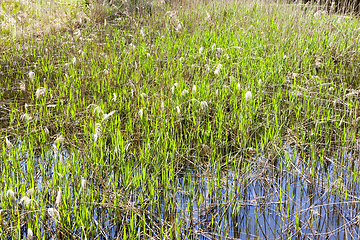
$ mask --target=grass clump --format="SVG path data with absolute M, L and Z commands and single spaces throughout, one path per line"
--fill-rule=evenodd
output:
M 40 36 L 8 38 L 2 48 L 7 50 L 0 58 L 0 119 L 3 160 L 0 164 L 1 180 L 0 235 L 16 238 L 32 235 L 38 238 L 94 238 L 98 236 L 105 238 L 170 239 L 222 237 L 248 238 L 252 236 L 285 238 L 309 235 L 313 237 L 348 234 L 347 229 L 356 230 L 356 226 L 347 224 L 349 217 L 354 222 L 358 207 L 359 187 L 357 183 L 358 130 L 359 22 L 357 18 L 319 12 L 316 6 L 308 6 L 306 12 L 298 5 L 267 2 L 203 2 L 195 4 L 185 1 L 181 3 L 152 3 L 151 15 L 140 12 L 124 10 L 121 4 L 101 7 L 99 17 L 85 25 L 73 25 L 68 29 L 45 32 Z M 328 213 L 326 221 L 333 223 L 324 227 L 323 211 Z

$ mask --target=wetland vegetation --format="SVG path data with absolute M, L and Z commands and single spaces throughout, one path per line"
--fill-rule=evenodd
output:
M 0 239 L 358 239 L 360 227 L 359 143 L 360 23 L 355 14 L 342 15 L 323 11 L 323 7 L 313 4 L 280 3 L 275 1 L 155 1 L 148 3 L 137 1 L 57 1 L 5 0 L 0 3 L 0 146 L 1 150 L 0 173 Z

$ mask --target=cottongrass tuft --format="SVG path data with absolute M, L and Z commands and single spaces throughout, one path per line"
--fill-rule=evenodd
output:
M 94 116 L 95 114 L 99 116 L 102 112 L 103 114 L 103 111 L 100 106 L 96 106 L 93 111 Z
M 28 227 L 27 232 L 27 238 L 25 239 L 29 240 L 33 240 L 34 236 L 33 232 L 30 227 L 29 229 Z
M 263 83 L 262 79 L 259 79 L 258 81 L 258 85 L 261 86 Z
M 135 48 L 136 50 L 136 46 L 132 43 L 130 43 L 129 46 L 129 48 L 134 50 Z
M 22 114 L 24 115 L 21 115 L 20 119 L 23 120 L 29 121 L 28 122 L 32 120 L 32 118 L 30 114 L 26 113 Z
M 193 85 L 192 90 L 192 94 L 196 94 L 197 90 L 197 89 L 196 85 Z
M 216 48 L 216 44 L 215 43 L 211 46 L 211 50 L 214 51 Z
M 49 131 L 47 127 L 44 127 L 44 131 L 45 135 L 49 135 Z
M 20 200 L 20 204 L 22 204 L 25 208 L 29 208 L 31 204 L 31 200 L 32 201 L 28 196 L 23 196 Z
M 235 79 L 232 75 L 231 77 L 230 75 L 229 80 L 231 84 L 235 82 Z
M 46 90 L 44 87 L 41 87 L 37 89 L 35 94 L 36 96 L 36 98 L 38 98 L 43 95 L 45 94 Z
M 12 150 L 14 146 L 9 140 L 6 136 L 5 138 L 6 144 L 9 151 L 11 151 Z
M 141 120 L 143 117 L 143 109 L 140 109 L 138 113 L 138 114 Z
M 113 114 L 117 112 L 118 111 L 114 110 L 110 112 L 111 113 L 105 114 L 103 116 L 102 122 L 103 122 L 109 119 Z
M 184 89 L 181 94 L 182 97 L 186 96 L 189 92 L 188 90 Z
M 222 67 L 222 65 L 220 64 L 218 64 L 215 69 L 214 72 L 215 75 L 219 75 L 220 71 Z
M 60 221 L 60 213 L 54 208 L 48 208 L 47 211 L 48 215 L 54 220 L 56 221 Z
M 175 84 L 171 87 L 171 91 L 173 95 L 175 93 L 175 89 L 178 85 L 178 83 L 173 83 Z
M 19 87 L 21 91 L 26 91 L 26 86 L 24 82 L 20 82 Z
M 57 146 L 59 144 L 64 143 L 65 139 L 63 135 L 59 135 L 56 140 L 55 140 L 53 144 Z
M 85 191 L 86 187 L 86 181 L 83 177 L 80 184 L 79 194 L 80 196 L 82 192 Z
M 57 207 L 59 207 L 61 203 L 61 189 L 59 186 L 57 196 L 56 198 L 55 205 Z
M 202 47 L 200 47 L 199 50 L 199 54 L 202 55 L 203 53 L 204 48 Z
M 181 115 L 179 114 L 181 114 L 181 110 L 179 106 L 176 106 L 176 110 L 177 114 Z
M 14 191 L 10 189 L 8 191 L 7 189 L 6 195 L 9 200 L 16 200 L 16 195 Z
M 83 178 L 82 177 L 81 183 L 81 187 L 84 191 L 86 187 L 86 180 Z
M 205 64 L 204 67 L 206 72 L 210 72 L 210 66 L 207 64 Z
M 35 73 L 32 71 L 31 70 L 28 74 L 30 80 L 34 80 L 35 78 Z
M 102 127 L 100 123 L 96 123 L 95 134 L 94 132 L 93 137 L 95 142 L 101 137 Z
M 248 90 L 245 94 L 245 97 L 246 101 L 250 101 L 252 98 L 252 93 L 249 91 Z
M 238 81 L 237 86 L 237 90 L 240 91 L 241 89 L 241 85 Z
M 147 98 L 149 96 L 145 93 L 141 93 L 140 96 L 142 98 Z
M 206 101 L 202 101 L 200 104 L 200 106 L 202 110 L 206 110 L 208 107 L 208 103 Z
M 114 91 L 113 96 L 111 100 L 112 101 L 116 102 L 117 98 L 117 96 L 115 92 Z
M 181 31 L 183 27 L 182 26 L 180 22 L 179 24 L 177 24 L 176 28 L 175 26 L 175 31 L 178 32 L 180 32 Z
M 142 27 L 140 30 L 140 35 L 144 38 L 146 35 L 144 30 L 143 29 Z
M 26 194 L 29 198 L 32 194 L 33 196 L 34 191 L 35 193 L 35 188 L 30 188 L 30 189 L 26 191 Z
M 205 20 L 206 21 L 211 18 L 210 14 L 205 10 L 206 17 Z

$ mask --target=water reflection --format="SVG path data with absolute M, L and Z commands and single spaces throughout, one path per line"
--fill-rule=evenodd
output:
M 359 181 L 355 170 L 357 166 L 345 167 L 347 154 L 341 159 L 328 161 L 325 166 L 320 159 L 301 159 L 289 146 L 274 164 L 268 162 L 260 154 L 252 159 L 252 163 L 240 169 L 230 168 L 219 171 L 218 162 L 200 167 L 188 167 L 177 173 L 172 184 L 176 190 L 169 194 L 158 178 L 148 178 L 146 187 L 153 183 L 155 193 L 158 197 L 157 204 L 137 200 L 137 196 L 142 191 L 141 186 L 133 191 L 132 197 L 129 202 L 131 209 L 142 214 L 146 221 L 141 227 L 137 226 L 138 233 L 147 228 L 149 238 L 160 239 L 165 238 L 160 234 L 173 232 L 173 223 L 181 226 L 179 235 L 181 239 L 301 239 L 359 239 Z M 86 231 L 75 222 L 76 217 L 71 212 L 68 216 L 72 225 L 73 235 L 80 238 L 86 234 L 88 238 L 105 239 L 114 239 L 123 237 L 125 223 L 129 223 L 131 219 L 120 214 L 126 210 L 118 206 L 102 204 L 93 202 L 87 213 L 92 218 L 91 231 Z M 50 175 L 59 173 L 62 167 L 58 165 L 60 156 L 64 165 L 77 157 L 65 151 L 56 156 L 50 151 L 36 158 L 32 166 L 38 167 L 47 164 L 47 171 Z M 78 187 L 72 181 L 73 177 L 63 171 L 59 185 L 68 186 L 73 204 L 75 202 L 80 206 L 87 203 L 79 200 Z M 40 213 L 41 234 L 47 239 L 62 239 L 54 225 Z M 117 171 L 111 170 L 104 182 L 108 183 L 106 189 L 99 188 L 99 197 L 104 192 L 112 191 L 128 180 L 116 176 Z M 34 181 L 38 190 L 45 192 L 51 187 L 45 184 L 40 173 Z M 32 171 L 28 161 L 20 161 L 23 172 Z M 140 176 L 144 170 L 139 166 L 131 171 L 134 176 Z M 27 224 L 21 226 L 22 236 L 26 238 Z M 54 199 L 48 194 L 48 207 L 53 207 Z M 97 176 L 101 179 L 101 172 L 96 172 Z M 42 201 L 38 195 L 37 202 Z M 171 193 L 173 198 L 168 200 Z

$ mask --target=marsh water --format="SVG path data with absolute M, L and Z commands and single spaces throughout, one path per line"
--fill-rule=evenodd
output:
M 310 169 L 317 169 L 310 165 L 318 162 L 304 159 L 309 163 L 299 165 L 301 159 L 295 155 L 289 146 L 282 156 L 278 157 L 272 168 L 267 166 L 265 159 L 261 155 L 255 156 L 252 161 L 257 161 L 251 169 L 247 169 L 245 174 L 240 174 L 233 169 L 227 169 L 222 172 L 221 176 L 216 173 L 217 165 L 189 166 L 177 173 L 173 184 L 176 190 L 171 203 L 165 198 L 166 192 L 157 189 L 160 205 L 145 204 L 146 226 L 151 229 L 149 238 L 159 239 L 158 231 L 160 227 L 167 228 L 171 231 L 171 227 L 165 220 L 169 221 L 182 222 L 181 239 L 323 239 L 359 239 L 359 220 L 358 213 L 360 206 L 358 177 L 346 172 L 351 170 L 347 167 L 338 168 L 343 163 L 341 159 L 328 164 L 325 169 L 319 170 L 313 175 Z M 123 226 L 116 221 L 116 215 L 113 209 L 100 204 L 94 207 L 92 212 L 93 226 L 95 234 L 93 239 L 110 239 L 123 238 Z M 48 229 L 42 228 L 42 232 L 46 239 L 62 239 L 56 235 L 56 223 L 52 223 L 53 232 L 49 233 Z M 54 163 L 70 161 L 72 155 L 63 150 L 58 156 L 61 161 L 54 159 Z M 36 180 L 39 191 L 45 191 L 47 187 L 41 184 L 41 176 Z M 74 238 L 81 236 L 83 230 L 74 228 Z M 60 179 L 65 183 L 71 181 L 71 176 L 63 175 Z M 55 173 L 56 166 L 49 166 L 49 174 Z M 25 172 L 28 167 L 24 160 L 21 164 Z M 49 160 L 39 156 L 38 161 L 50 162 Z M 75 186 L 72 190 L 73 197 L 77 199 Z M 23 226 L 23 237 L 26 237 L 26 226 Z M 112 174 L 108 180 L 109 184 L 114 181 Z M 351 184 L 351 192 L 346 189 Z M 351 157 L 345 154 L 344 159 Z

